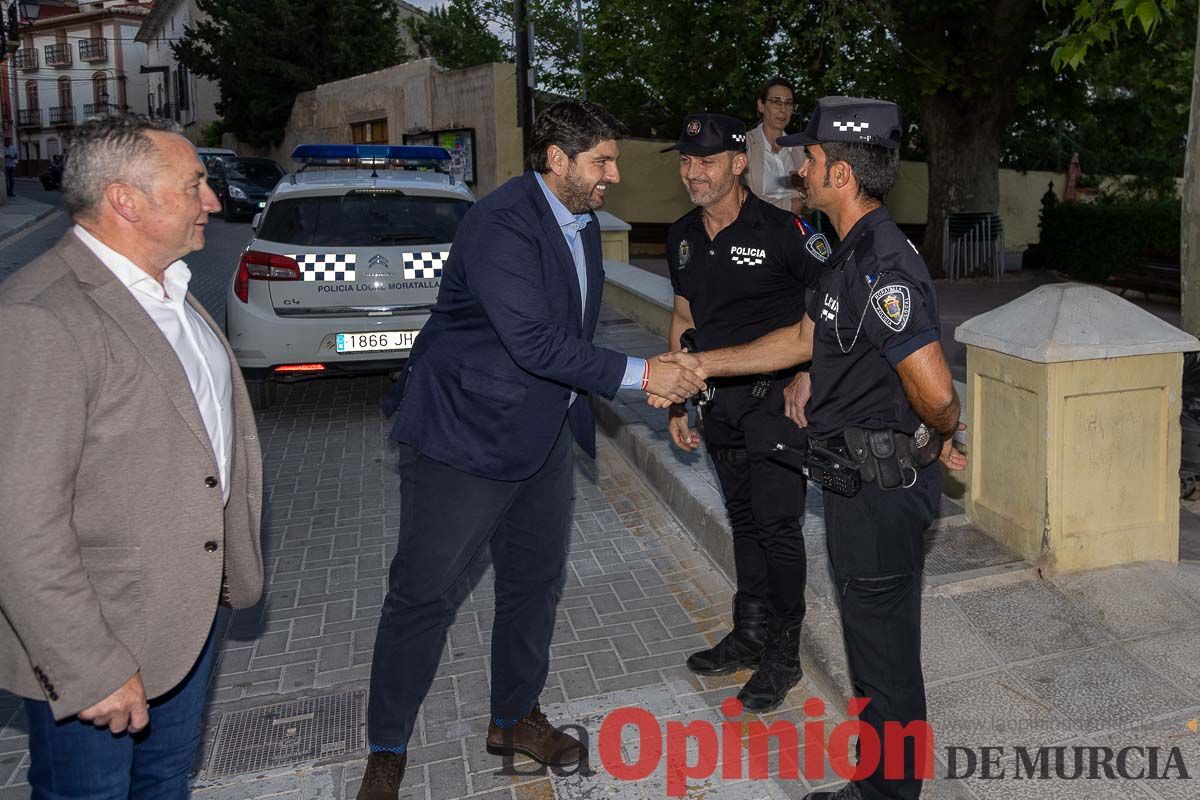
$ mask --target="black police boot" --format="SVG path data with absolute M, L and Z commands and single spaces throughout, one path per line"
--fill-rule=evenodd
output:
M 819 791 L 810 793 L 805 796 L 804 800 L 862 800 L 862 795 L 856 783 L 847 783 L 836 791 Z
M 787 694 L 800 680 L 803 674 L 799 656 L 801 626 L 797 624 L 788 628 L 773 620 L 769 625 L 765 649 L 759 667 L 737 695 L 746 710 L 757 713 L 765 713 L 780 707 Z
M 744 668 L 757 668 L 763 652 L 767 632 L 768 608 L 766 602 L 740 598 L 735 594 L 733 605 L 734 629 L 712 648 L 692 654 L 687 660 L 687 667 L 694 673 L 711 676 L 728 674 Z

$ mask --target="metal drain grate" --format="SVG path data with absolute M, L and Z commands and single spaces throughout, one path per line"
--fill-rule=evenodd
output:
M 366 690 L 355 690 L 336 694 L 299 700 L 226 713 L 221 717 L 206 777 L 230 776 L 346 754 L 365 747 L 364 715 Z
M 925 572 L 929 575 L 943 575 L 1020 562 L 1019 558 L 993 539 L 972 526 L 965 525 L 960 527 L 929 531 L 926 535 L 926 557 Z

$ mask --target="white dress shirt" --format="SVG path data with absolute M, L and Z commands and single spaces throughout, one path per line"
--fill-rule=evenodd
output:
M 104 244 L 77 224 L 73 229 L 75 234 L 126 287 L 160 330 L 177 355 L 189 382 L 217 462 L 223 503 L 229 500 L 229 477 L 232 454 L 232 381 L 230 359 L 218 336 L 185 300 L 191 273 L 182 260 L 175 261 L 164 272 L 162 285 L 131 261 Z
M 778 152 L 773 152 L 761 126 L 757 130 L 762 145 L 764 198 L 775 204 L 783 200 L 790 201 L 795 194 L 795 190 L 791 183 L 791 173 L 794 168 L 790 148 L 782 146 Z

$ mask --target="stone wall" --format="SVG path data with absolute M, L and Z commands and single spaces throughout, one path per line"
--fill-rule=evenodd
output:
M 503 74 L 509 72 L 508 85 L 514 93 L 511 65 L 489 64 L 452 72 L 441 69 L 432 59 L 421 59 L 363 75 L 322 85 L 296 98 L 283 142 L 267 154 L 288 168 L 296 166 L 289 160 L 292 149 L 300 143 L 350 143 L 353 123 L 387 119 L 389 143 L 402 144 L 404 135 L 446 129 L 473 128 L 475 132 L 475 192 L 481 196 L 496 187 L 514 169 L 510 130 L 497 133 L 498 117 L 511 128 L 503 110 L 497 111 L 497 97 L 504 99 Z M 517 130 L 517 153 L 520 138 Z

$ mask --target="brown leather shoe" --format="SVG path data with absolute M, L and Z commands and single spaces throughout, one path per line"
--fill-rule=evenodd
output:
M 511 727 L 501 728 L 493 723 L 489 724 L 486 749 L 493 755 L 510 756 L 516 753 L 522 753 L 547 766 L 569 766 L 581 761 L 586 751 L 577 739 L 554 728 L 536 704 L 530 713 Z
M 397 800 L 407 761 L 407 754 L 382 751 L 369 753 L 367 768 L 355 800 Z

